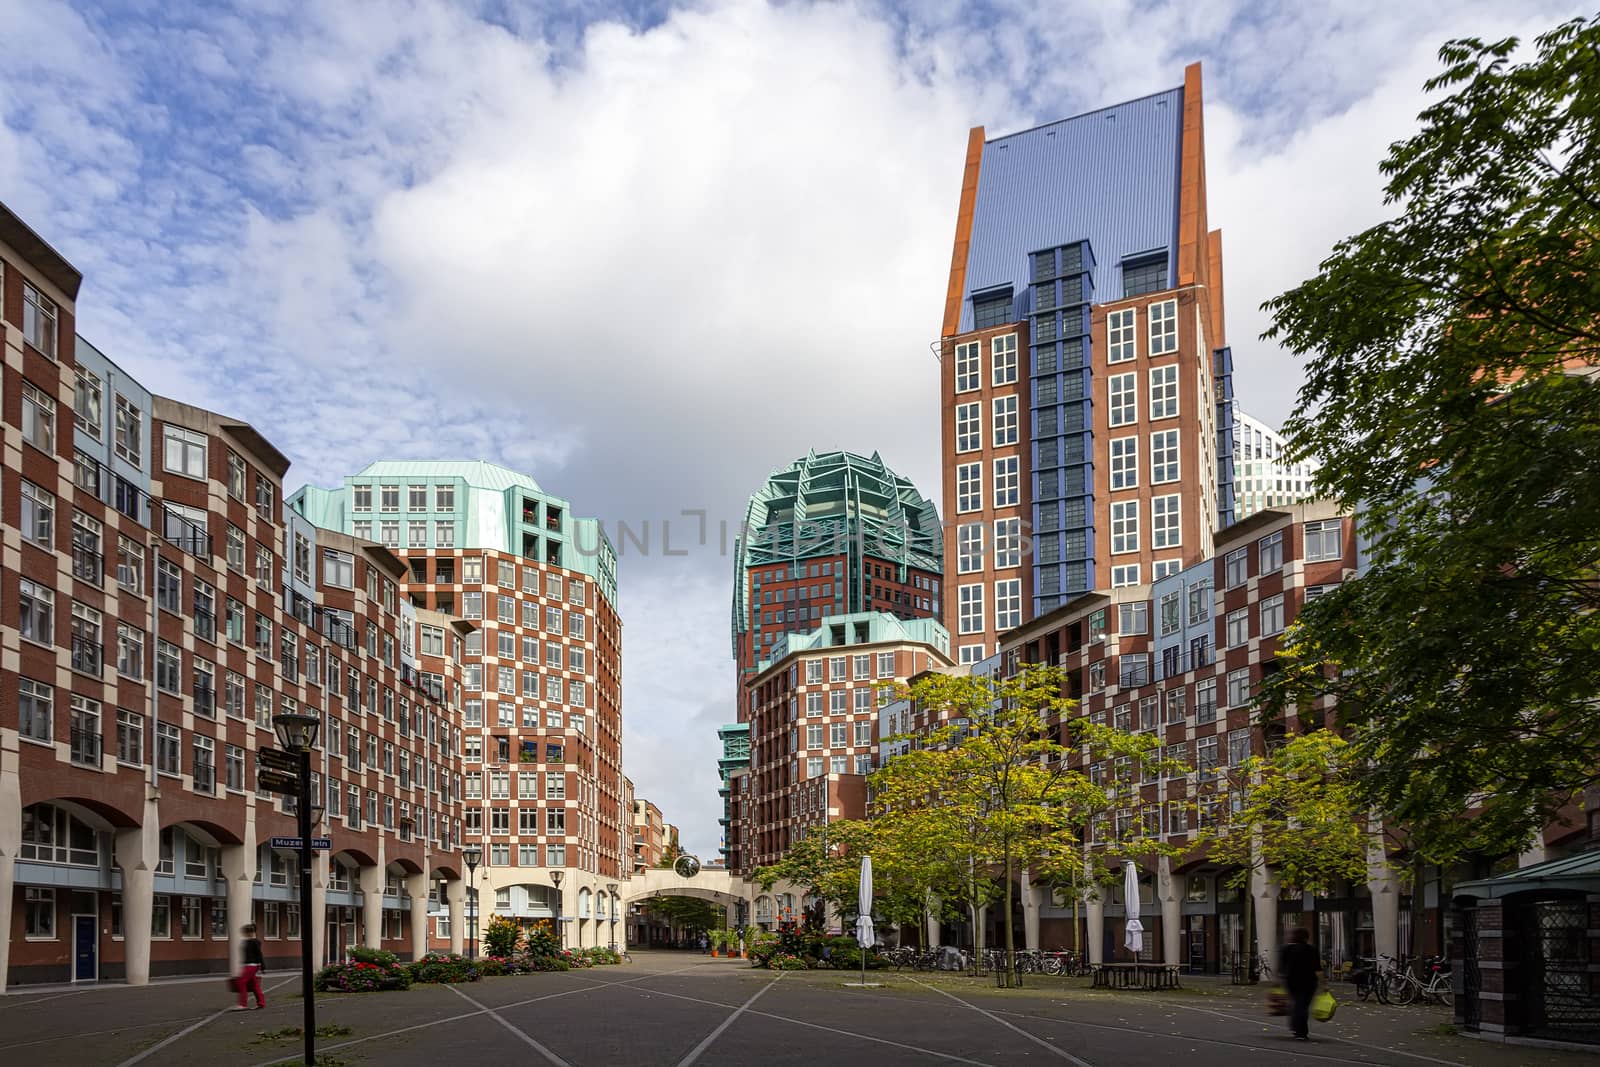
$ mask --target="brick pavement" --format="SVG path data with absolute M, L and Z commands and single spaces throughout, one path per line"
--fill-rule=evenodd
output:
M 318 1023 L 349 1027 L 349 1035 L 318 1042 L 330 1064 L 437 1067 L 441 1060 L 681 1067 L 730 1065 L 963 1063 L 993 1065 L 1057 1063 L 1096 1067 L 1180 1059 L 1187 1065 L 1235 1067 L 1240 1058 L 1296 1065 L 1357 1064 L 1546 1067 L 1595 1062 L 1587 1054 L 1492 1044 L 1445 1033 L 1446 1012 L 1344 1001 L 1334 1022 L 1314 1028 L 1314 1041 L 1297 1045 L 1261 1008 L 1262 991 L 1202 979 L 1175 993 L 1149 994 L 1090 991 L 1085 980 L 1030 978 L 1022 991 L 999 991 L 986 981 L 949 976 L 874 973 L 877 989 L 848 989 L 852 975 L 836 972 L 772 974 L 732 961 L 675 953 L 640 954 L 630 966 L 487 980 L 460 988 L 420 986 L 404 993 L 318 997 Z M 268 1009 L 234 1014 L 221 981 L 25 992 L 0 998 L 0 1062 L 37 1067 L 214 1067 L 218 1064 L 270 1065 L 298 1059 L 298 1037 L 261 1038 L 301 1020 L 296 977 L 268 975 Z

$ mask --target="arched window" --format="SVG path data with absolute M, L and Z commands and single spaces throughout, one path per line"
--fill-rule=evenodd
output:
M 26 860 L 89 867 L 99 867 L 98 835 L 95 829 L 63 809 L 50 804 L 40 803 L 23 810 L 20 857 Z
M 589 888 L 580 889 L 578 897 L 578 918 L 583 919 L 590 918 L 590 912 L 591 894 Z

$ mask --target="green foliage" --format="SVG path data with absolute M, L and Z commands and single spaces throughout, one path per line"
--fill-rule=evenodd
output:
M 1244 885 L 1252 871 L 1266 865 L 1282 887 L 1329 896 L 1340 880 L 1362 881 L 1367 875 L 1368 838 L 1365 814 L 1355 791 L 1360 768 L 1351 762 L 1350 745 L 1329 731 L 1291 737 L 1264 756 L 1252 756 L 1239 766 L 1229 769 L 1215 798 L 1217 828 L 1200 838 L 1210 846 L 1210 857 L 1239 871 L 1233 884 Z
M 530 957 L 543 957 L 552 958 L 560 955 L 561 949 L 554 923 L 548 920 L 541 920 L 526 928 L 523 934 L 523 952 Z
M 649 898 L 645 903 L 649 911 L 679 926 L 695 932 L 710 930 L 719 927 L 725 920 L 725 909 L 708 900 L 696 897 L 682 896 L 662 896 Z
M 768 965 L 771 969 L 784 971 L 809 969 L 814 964 L 805 957 L 787 953 L 779 953 L 774 956 Z
M 368 992 L 407 989 L 412 981 L 410 971 L 390 952 L 355 945 L 349 952 L 347 962 L 326 966 L 314 976 L 313 987 L 317 992 Z
M 461 955 L 444 952 L 431 952 L 409 966 L 412 982 L 424 984 L 452 984 L 477 981 L 484 973 L 475 962 Z
M 492 915 L 484 928 L 482 939 L 485 955 L 495 957 L 507 957 L 516 953 L 523 940 L 523 931 L 521 926 L 512 920 L 500 915 Z
M 1314 278 L 1268 302 L 1273 336 L 1305 359 L 1306 380 L 1287 428 L 1295 456 L 1320 460 L 1316 489 L 1360 513 L 1373 558 L 1369 572 L 1305 606 L 1285 669 L 1264 694 L 1272 713 L 1332 694 L 1357 758 L 1371 768 L 1358 781 L 1361 800 L 1411 832 L 1410 845 L 1430 861 L 1448 865 L 1466 854 L 1514 852 L 1598 775 L 1600 752 L 1600 387 L 1593 376 L 1600 355 L 1600 16 L 1566 22 L 1524 49 L 1515 41 L 1452 40 L 1439 51 L 1443 69 L 1426 86 L 1436 95 L 1412 136 L 1393 145 L 1381 168 L 1395 216 L 1337 244 Z

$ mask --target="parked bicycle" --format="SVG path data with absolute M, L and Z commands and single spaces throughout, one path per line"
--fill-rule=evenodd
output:
M 1423 961 L 1422 968 L 1429 978 L 1424 982 L 1415 972 L 1415 961 L 1391 973 L 1388 994 L 1392 1000 L 1402 1005 L 1410 1005 L 1420 998 L 1423 1003 L 1440 1003 L 1446 1006 L 1453 1006 L 1453 989 L 1451 983 L 1451 973 L 1446 956 L 1436 956 Z

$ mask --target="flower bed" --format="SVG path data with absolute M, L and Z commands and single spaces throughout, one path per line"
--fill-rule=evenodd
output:
M 364 992 L 383 991 L 409 988 L 412 978 L 410 970 L 401 964 L 391 952 L 356 946 L 350 950 L 350 960 L 325 967 L 314 977 L 313 988 L 320 992 Z
M 424 984 L 452 984 L 478 981 L 483 975 L 483 971 L 477 963 L 457 954 L 441 952 L 433 952 L 410 964 L 408 968 L 412 982 Z

